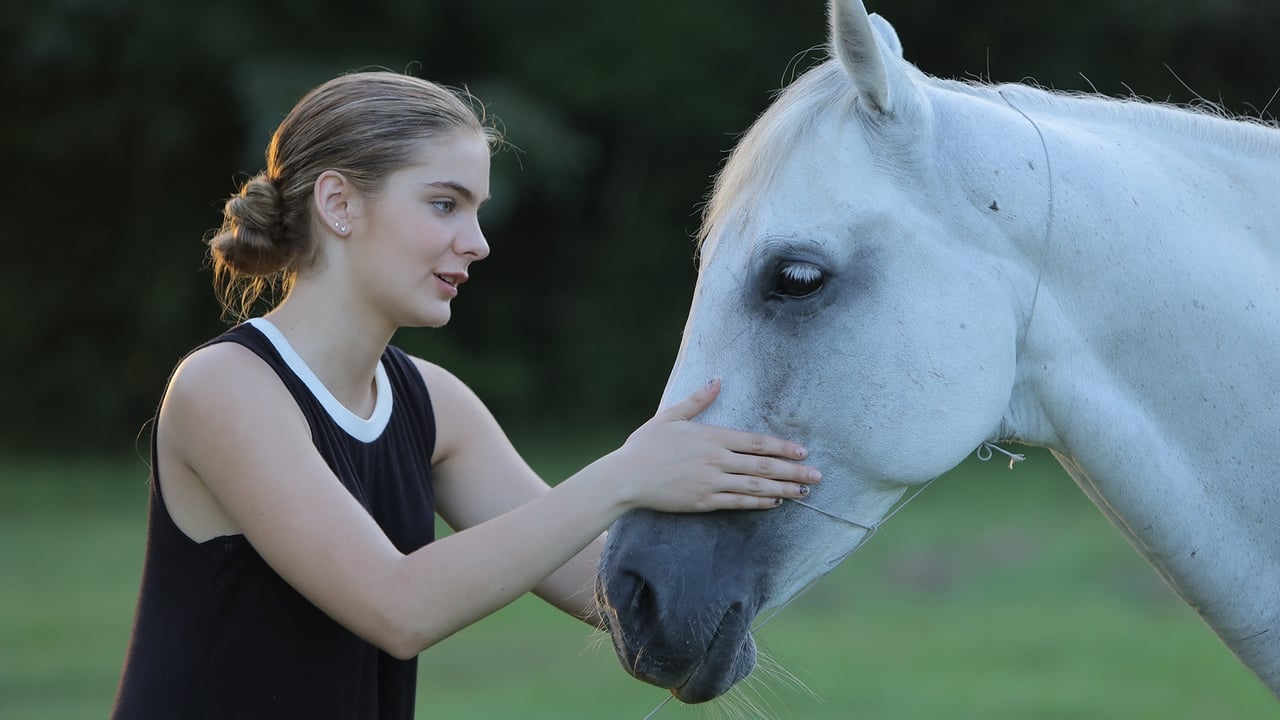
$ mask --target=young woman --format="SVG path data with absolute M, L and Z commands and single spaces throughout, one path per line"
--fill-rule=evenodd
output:
M 489 192 L 489 155 L 496 139 L 469 104 L 451 91 L 412 77 L 380 72 L 342 75 L 307 94 L 278 127 L 267 152 L 267 169 L 226 203 L 224 227 L 210 242 L 216 281 L 229 308 L 242 314 L 277 280 L 285 298 L 267 315 L 246 321 L 186 356 L 170 378 L 152 435 L 152 487 L 146 557 L 135 624 L 115 708 L 117 718 L 412 718 L 418 652 L 529 591 L 588 622 L 597 622 L 591 589 L 603 531 L 624 511 L 640 507 L 673 512 L 772 508 L 819 479 L 795 443 L 690 422 L 719 392 L 716 381 L 644 424 L 619 448 L 551 489 L 524 463 L 478 398 L 448 371 L 388 345 L 400 326 L 444 326 L 471 264 L 490 252 L 476 217 Z M 432 543 L 436 511 L 458 532 Z

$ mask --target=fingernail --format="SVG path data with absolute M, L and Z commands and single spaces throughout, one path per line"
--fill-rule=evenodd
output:
M 807 478 L 812 481 L 816 482 L 821 480 L 822 477 L 821 472 L 816 469 L 810 469 L 807 473 Z
M 795 456 L 798 458 L 804 458 L 808 453 L 807 448 L 797 445 L 795 449 Z
M 713 387 L 717 384 L 718 378 L 714 378 L 709 379 L 705 386 L 709 388 Z
M 774 502 L 774 506 L 780 506 L 784 502 L 784 498 L 775 498 Z
M 808 486 L 800 485 L 798 488 L 798 494 L 802 496 L 806 496 L 810 493 Z

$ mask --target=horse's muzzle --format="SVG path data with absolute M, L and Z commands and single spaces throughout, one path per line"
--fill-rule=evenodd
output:
M 665 617 L 652 586 L 643 578 L 628 573 L 618 576 L 602 590 L 601 597 L 619 602 L 625 608 L 620 611 L 611 604 L 605 607 L 604 614 L 620 663 L 636 678 L 668 690 L 684 703 L 701 703 L 718 697 L 751 672 L 756 663 L 756 647 L 749 631 L 755 609 L 746 607 L 740 602 L 733 602 L 722 608 L 707 608 L 703 619 Z
M 699 525 L 687 518 L 677 525 L 665 518 L 644 515 L 611 530 L 596 591 L 621 665 L 636 678 L 673 692 L 676 697 L 686 703 L 706 702 L 723 694 L 752 671 L 756 662 L 756 646 L 749 629 L 761 605 L 757 578 L 742 565 L 718 554 L 711 548 L 728 546 L 722 534 L 718 543 L 683 537 L 676 543 L 669 533 L 677 527 L 683 532 Z M 719 533 L 726 533 L 725 522 L 714 526 Z

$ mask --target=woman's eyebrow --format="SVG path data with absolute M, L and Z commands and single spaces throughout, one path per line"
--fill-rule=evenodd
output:
M 449 180 L 439 181 L 423 183 L 423 187 L 452 190 L 464 198 L 463 199 L 471 203 L 477 203 L 477 196 L 470 189 L 458 182 Z M 482 204 L 490 199 L 486 197 L 479 200 L 477 204 Z

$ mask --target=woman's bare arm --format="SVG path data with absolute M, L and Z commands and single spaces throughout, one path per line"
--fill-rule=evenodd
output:
M 431 393 L 433 408 L 437 416 L 437 442 L 433 459 L 433 481 L 438 512 L 452 528 L 463 531 L 531 500 L 550 488 L 522 458 L 479 398 L 457 378 L 439 366 L 414 358 Z M 601 625 L 595 608 L 593 583 L 603 542 L 602 534 L 533 588 L 533 592 L 552 605 L 595 626 Z
M 457 384 L 451 392 L 435 381 L 431 389 L 444 432 L 437 456 L 439 502 L 463 530 L 407 555 L 400 553 L 320 458 L 292 398 L 271 370 L 251 353 L 233 344 L 218 344 L 191 355 L 175 375 L 160 416 L 159 437 L 170 457 L 190 471 L 225 514 L 225 530 L 242 532 L 264 559 L 292 586 L 343 626 L 397 657 L 409 657 L 528 592 L 593 542 L 623 511 L 640 506 L 674 510 L 770 507 L 808 481 L 802 466 L 765 455 L 796 457 L 792 445 L 684 422 L 714 398 L 714 388 L 676 406 L 639 429 L 623 447 L 549 490 L 510 449 L 490 415 Z

